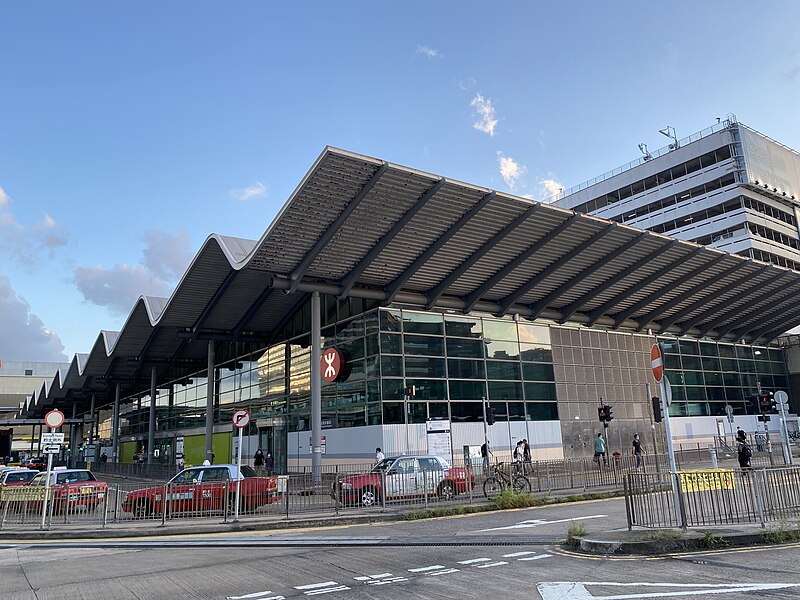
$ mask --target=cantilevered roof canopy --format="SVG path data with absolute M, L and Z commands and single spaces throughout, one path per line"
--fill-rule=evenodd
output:
M 120 332 L 101 332 L 89 354 L 76 356 L 67 374 L 60 373 L 20 407 L 22 417 L 43 414 L 50 406 L 76 403 L 85 412 L 94 393 L 98 407 L 113 401 L 114 384 L 119 382 L 125 394 L 148 390 L 151 370 L 155 366 L 160 382 L 183 377 L 206 367 L 207 340 L 265 343 L 280 331 L 311 291 L 423 307 L 485 312 L 640 331 L 645 330 L 719 339 L 767 341 L 800 323 L 800 305 L 794 300 L 800 288 L 800 273 L 597 218 L 333 148 L 326 148 L 259 241 L 210 235 L 169 299 L 140 297 Z

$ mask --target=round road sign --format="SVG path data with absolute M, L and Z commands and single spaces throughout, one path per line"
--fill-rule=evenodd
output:
M 335 382 L 341 373 L 342 362 L 343 363 L 341 354 L 336 348 L 327 348 L 323 353 L 321 359 L 321 364 L 322 378 L 328 382 Z
M 241 429 L 245 427 L 249 424 L 250 420 L 250 415 L 248 411 L 244 409 L 238 409 L 233 414 L 232 421 L 234 426 Z
M 653 375 L 656 381 L 660 383 L 663 376 L 663 360 L 661 350 L 659 344 L 654 344 L 651 349 L 650 358 L 651 356 L 651 364 Z
M 45 415 L 44 420 L 45 424 L 49 427 L 53 428 L 57 428 L 61 426 L 64 422 L 65 417 L 61 411 L 55 409 L 50 411 Z

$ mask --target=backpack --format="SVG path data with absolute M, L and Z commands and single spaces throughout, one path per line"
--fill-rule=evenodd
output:
M 520 447 L 519 445 L 514 448 L 513 455 L 512 455 L 515 460 L 518 460 L 520 456 Z
M 752 456 L 752 452 L 749 446 L 744 446 L 742 453 L 745 458 L 750 459 Z

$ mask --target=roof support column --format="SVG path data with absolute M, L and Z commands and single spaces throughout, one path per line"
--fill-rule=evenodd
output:
M 73 468 L 77 467 L 77 446 L 76 441 L 78 432 L 77 429 L 78 426 L 76 421 L 77 409 L 77 402 L 73 402 L 72 407 L 72 412 L 71 417 L 73 422 L 70 428 L 70 443 L 69 447 L 70 455 L 68 463 L 68 467 Z
M 213 464 L 213 421 L 214 413 L 215 381 L 215 344 L 212 339 L 208 343 L 207 381 L 207 396 L 205 438 L 205 459 Z
M 115 397 L 112 421 L 112 462 L 117 463 L 118 459 L 119 431 L 120 400 L 121 390 L 121 385 L 118 381 L 115 385 Z
M 89 431 L 88 442 L 90 445 L 94 443 L 95 423 L 95 396 L 94 392 L 91 396 L 90 411 L 90 427 Z
M 148 435 L 147 458 L 147 464 L 150 465 L 153 463 L 155 444 L 155 431 L 156 409 L 156 396 L 157 392 L 156 385 L 156 367 L 154 364 L 151 368 L 150 403 L 149 412 Z
M 311 363 L 310 367 L 311 387 L 312 454 L 312 472 L 314 484 L 321 483 L 322 464 L 321 431 L 321 311 L 320 293 L 315 291 L 311 297 Z

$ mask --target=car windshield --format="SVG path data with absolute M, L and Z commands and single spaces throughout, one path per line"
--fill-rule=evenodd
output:
M 13 472 L 9 472 L 6 476 L 5 483 L 16 483 L 30 481 L 37 473 L 31 472 L 23 472 L 17 473 Z
M 257 476 L 253 468 L 247 465 L 242 465 L 241 468 L 241 474 L 246 478 L 252 477 L 256 477 Z
M 386 470 L 393 464 L 396 459 L 394 458 L 386 458 L 378 463 L 372 468 L 372 472 L 381 472 Z
M 191 483 L 194 481 L 199 479 L 200 469 L 186 469 L 175 476 L 170 482 L 171 483 L 182 484 Z

